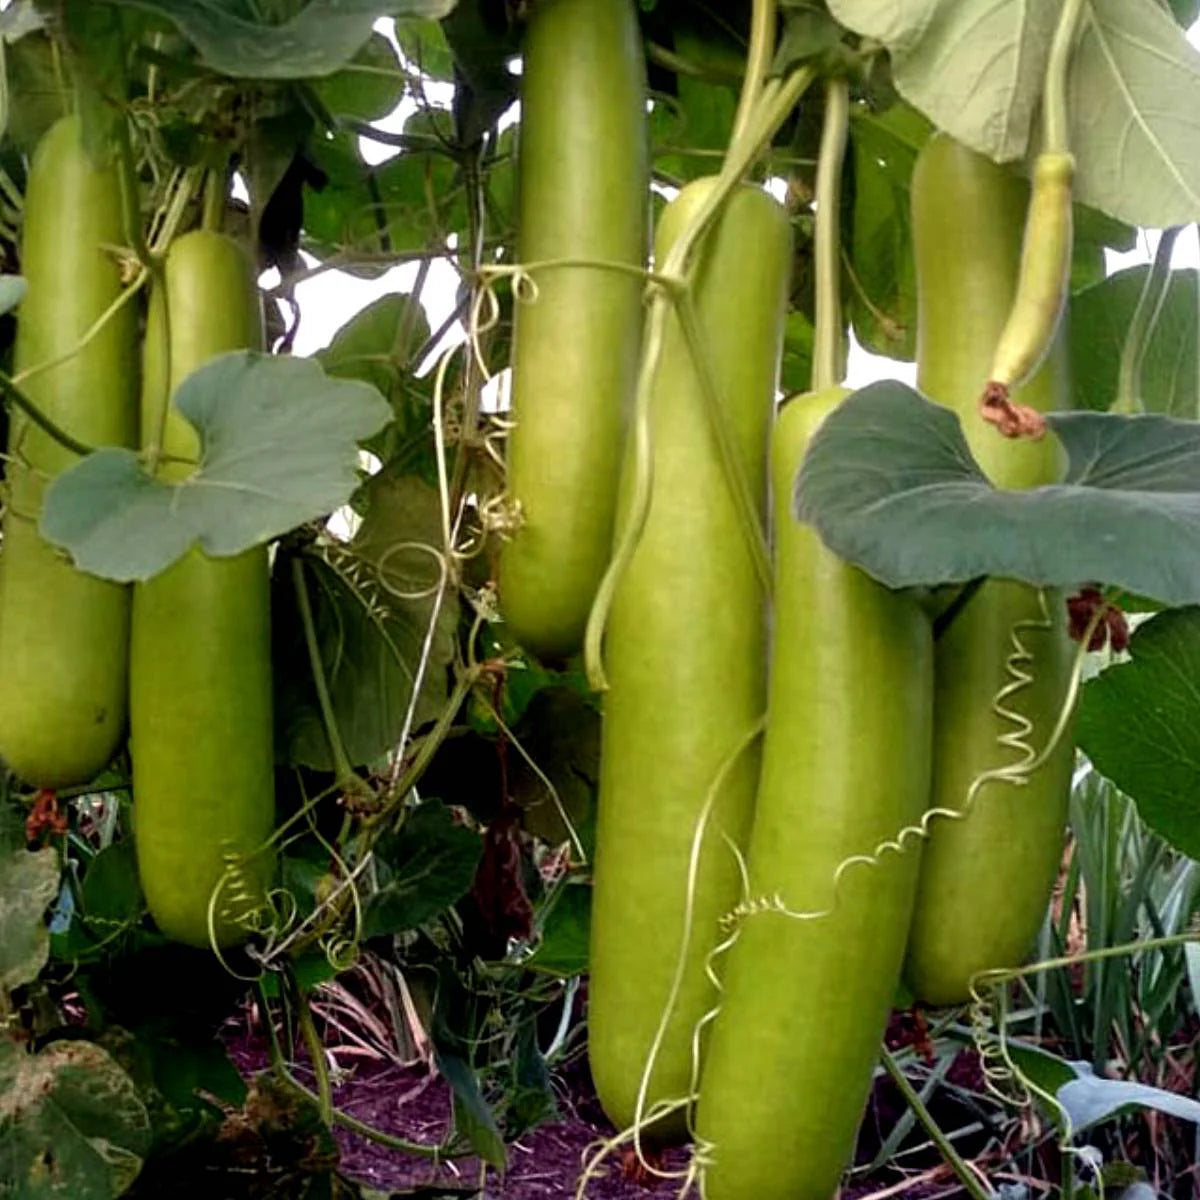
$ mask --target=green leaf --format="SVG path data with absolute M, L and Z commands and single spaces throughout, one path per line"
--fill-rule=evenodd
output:
M 406 80 L 392 42 L 381 33 L 372 33 L 368 41 L 341 70 L 314 83 L 314 89 L 329 113 L 336 117 L 349 117 L 366 122 L 378 120 L 390 114 L 400 103 L 404 95 Z
M 27 290 L 27 282 L 22 276 L 6 274 L 0 276 L 0 315 L 7 313 L 18 306 L 23 299 Z
M 410 811 L 399 833 L 381 836 L 376 848 L 379 887 L 366 906 L 363 934 L 368 937 L 385 936 L 417 928 L 459 900 L 470 889 L 482 852 L 481 836 L 457 822 L 449 809 L 437 801 L 427 801 Z
M 1116 399 L 1119 367 L 1124 343 L 1151 267 L 1147 265 L 1126 269 L 1075 295 L 1071 302 L 1070 333 L 1071 372 L 1075 406 L 1106 411 Z M 1200 298 L 1196 269 L 1172 271 L 1165 300 L 1148 343 L 1141 369 L 1139 395 L 1145 410 L 1183 418 L 1200 418 L 1200 367 L 1197 362 L 1197 308 Z
M 795 510 L 800 519 L 814 524 L 829 547 L 891 588 L 964 582 L 982 576 L 998 576 L 1046 586 L 1072 587 L 1091 580 L 1111 584 L 1170 605 L 1200 602 L 1200 424 L 1156 415 L 1126 417 L 1103 413 L 1067 413 L 1048 416 L 1048 424 L 1066 452 L 1068 466 L 1064 483 L 1021 491 L 995 490 L 971 456 L 956 414 L 896 382 L 883 382 L 854 393 L 827 417 L 811 444 L 797 481 Z
M 53 1042 L 34 1057 L 7 1037 L 0 1040 L 0 1187 L 24 1200 L 112 1200 L 131 1186 L 150 1147 L 150 1121 L 132 1080 L 101 1047 L 87 1041 Z
M 437 1064 L 443 1076 L 450 1085 L 453 1095 L 454 1129 L 464 1137 L 471 1148 L 484 1162 L 503 1173 L 507 1164 L 506 1148 L 494 1114 L 484 1098 L 476 1075 L 468 1062 L 457 1055 L 438 1053 Z
M 304 197 L 304 228 L 314 253 L 323 258 L 337 253 L 348 259 L 341 269 L 370 278 L 394 267 L 393 254 L 428 252 L 431 243 L 440 243 L 465 215 L 464 201 L 456 164 L 445 151 L 449 113 L 417 112 L 406 121 L 402 135 L 413 140 L 408 151 L 374 166 L 367 165 L 358 152 L 357 138 L 345 133 L 311 146 L 312 161 L 327 177 L 326 186 L 319 191 L 306 189 Z
M 452 82 L 454 78 L 454 59 L 440 21 L 411 19 L 396 24 L 397 41 L 406 60 L 424 76 L 440 82 Z
M 581 839 L 586 854 L 594 826 L 595 799 L 599 772 L 600 716 L 591 702 L 570 687 L 557 685 L 541 689 L 532 697 L 514 733 L 522 753 L 509 755 L 509 782 L 512 801 L 522 806 L 522 827 L 554 846 Z M 510 676 L 520 679 L 526 672 L 512 672 Z M 553 787 L 553 793 L 547 788 L 547 779 Z M 526 758 L 538 766 L 536 772 Z
M 1077 1077 L 1059 1087 L 1056 1098 L 1070 1116 L 1074 1132 L 1079 1133 L 1092 1126 L 1109 1119 L 1130 1108 L 1149 1108 L 1183 1120 L 1200 1123 L 1200 1102 L 1194 1099 L 1134 1081 L 1108 1079 L 1096 1076 L 1089 1063 L 1071 1063 Z
M 330 377 L 358 379 L 375 386 L 391 405 L 394 420 L 364 445 L 394 470 L 419 474 L 427 483 L 436 484 L 437 470 L 429 382 L 415 377 L 416 357 L 431 335 L 425 308 L 411 295 L 393 292 L 378 299 L 358 313 L 337 332 L 329 345 L 316 356 Z
M 0 994 L 34 981 L 47 961 L 49 952 L 49 935 L 44 912 L 58 893 L 60 872 L 57 852 L 50 847 L 36 851 L 17 850 L 0 859 L 0 929 L 4 930 L 0 942 Z
M 785 324 L 783 351 L 780 376 L 780 386 L 787 395 L 808 391 L 811 385 L 814 330 L 810 319 L 802 309 L 794 308 L 788 312 Z
M 7 70 L 9 106 L 7 128 L 3 131 L 19 150 L 28 155 L 53 123 L 68 111 L 68 99 L 55 68 L 55 54 L 50 36 L 37 32 L 5 47 L 5 65 Z
M 343 745 L 351 763 L 367 766 L 395 747 L 403 732 L 438 595 L 442 567 L 431 551 L 441 544 L 440 503 L 436 492 L 414 477 L 375 476 L 365 491 L 369 511 L 351 546 L 326 545 L 319 556 L 305 555 L 304 566 L 326 680 Z M 323 770 L 335 769 L 311 672 L 309 656 L 288 570 L 277 573 L 275 612 L 275 663 L 277 725 L 281 754 L 286 761 Z M 412 730 L 437 716 L 447 697 L 446 669 L 453 657 L 459 608 L 456 591 L 449 587 L 442 596 L 412 721 Z
M 344 505 L 358 485 L 357 442 L 378 430 L 391 413 L 377 391 L 358 382 L 329 380 L 314 361 L 238 352 L 216 358 L 187 377 L 176 391 L 175 405 L 199 433 L 203 450 L 197 471 L 177 485 L 150 478 L 133 452 L 114 448 L 98 450 L 55 479 L 47 490 L 41 525 L 42 536 L 67 550 L 81 570 L 123 582 L 147 579 L 166 568 L 197 542 L 212 557 L 231 556 Z
M 859 342 L 872 353 L 910 361 L 915 353 L 916 307 L 916 279 L 911 237 L 910 180 L 918 151 L 933 131 L 927 120 L 906 104 L 896 104 L 881 114 L 859 113 L 852 124 L 854 177 L 853 215 L 850 241 L 855 280 L 848 283 L 849 313 Z
M 833 15 L 851 30 L 882 42 L 889 50 L 894 82 L 900 93 L 940 128 L 983 153 L 1002 161 L 1024 156 L 1040 94 L 1047 52 L 1058 12 L 1058 4 L 998 3 L 988 0 L 828 0 Z
M 386 12 L 394 15 L 441 18 L 453 9 L 456 0 L 308 0 L 290 19 L 277 25 L 252 20 L 210 0 L 119 0 L 124 4 L 151 12 L 173 22 L 198 49 L 206 63 L 216 71 L 230 76 L 260 79 L 299 79 L 330 75 L 346 64 L 370 37 L 374 21 Z
M 1158 0 L 1092 0 L 1085 10 L 1070 72 L 1071 147 L 1077 161 L 1076 198 L 1125 222 L 1159 228 L 1200 219 L 1200 55 Z M 1060 5 L 996 2 L 989 0 L 829 0 L 832 14 L 854 31 L 879 40 L 889 49 L 896 88 L 943 130 L 999 162 L 1025 157 L 1035 134 L 1047 53 Z
M 540 941 L 535 951 L 523 964 L 528 968 L 564 978 L 583 974 L 588 968 L 592 891 L 589 885 L 568 883 L 562 887 L 542 926 Z
M 1135 248 L 1138 234 L 1136 229 L 1088 206 L 1077 203 L 1073 206 L 1074 243 L 1070 287 L 1072 295 L 1102 282 L 1108 276 L 1105 249 L 1127 252 Z
M 1165 611 L 1139 626 L 1130 643 L 1131 660 L 1108 668 L 1086 684 L 1077 726 L 1077 741 L 1099 771 L 1136 802 L 1142 819 L 1163 837 L 1192 857 L 1200 857 L 1200 608 Z
M 729 140 L 737 103 L 737 95 L 732 87 L 684 73 L 677 79 L 677 101 L 659 99 L 655 105 L 652 127 L 657 144 L 665 143 L 678 153 L 656 153 L 656 167 L 671 177 L 682 182 L 713 173 Z M 678 28 L 675 34 L 675 49 L 683 58 L 703 63 L 708 55 L 707 41 L 686 28 Z
M 1080 200 L 1131 224 L 1160 228 L 1200 220 L 1200 54 L 1189 42 L 1184 32 L 1156 0 L 1091 0 L 1071 65 L 1068 105 L 1072 116 L 1071 139 L 1077 165 L 1075 196 Z

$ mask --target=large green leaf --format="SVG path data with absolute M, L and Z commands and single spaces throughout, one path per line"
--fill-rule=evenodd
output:
M 113 1200 L 127 1189 L 138 1174 L 150 1144 L 150 1121 L 132 1080 L 102 1048 L 88 1041 L 54 1042 L 36 1055 L 28 1054 L 6 1036 L 0 1040 L 0 1194 L 24 1200 Z
M 294 16 L 278 24 L 255 21 L 213 0 L 118 0 L 123 3 L 171 20 L 198 49 L 207 65 L 229 76 L 262 79 L 298 79 L 330 75 L 348 62 L 367 40 L 378 17 L 389 15 L 439 18 L 451 11 L 457 0 L 308 0 L 295 6 Z
M 18 849 L 0 857 L 0 995 L 33 981 L 47 961 L 49 950 L 49 935 L 44 913 L 58 891 L 60 872 L 57 852 L 52 847 L 32 852 Z
M 249 351 L 222 355 L 189 375 L 174 394 L 177 408 L 199 432 L 203 449 L 197 471 L 178 485 L 151 478 L 133 452 L 115 447 L 98 450 L 55 479 L 48 489 L 40 528 L 44 537 L 68 551 L 80 569 L 121 582 L 146 579 L 165 569 L 197 542 L 210 556 L 231 556 L 344 505 L 358 485 L 357 442 L 377 431 L 389 418 L 391 410 L 375 389 L 356 381 L 333 381 L 312 360 L 271 357 Z
M 891 587 L 960 583 L 983 576 L 1008 577 L 1039 585 L 1070 587 L 1096 580 L 1171 605 L 1200 602 L 1200 424 L 1156 415 L 1126 417 L 1103 413 L 1054 414 L 1047 419 L 1067 455 L 1064 483 L 1017 492 L 994 489 L 971 456 L 956 415 L 897 382 L 883 382 L 852 394 L 827 418 L 813 440 L 796 484 L 796 511 L 800 519 L 813 523 L 831 549 Z
M 1077 727 L 1078 742 L 1097 769 L 1137 803 L 1142 818 L 1165 838 L 1192 857 L 1200 858 L 1200 608 L 1162 612 L 1139 627 L 1130 642 L 1131 661 L 1111 666 L 1086 684 Z
M 399 933 L 418 927 L 459 900 L 470 888 L 483 851 L 481 835 L 457 822 L 449 809 L 434 799 L 410 811 L 399 833 L 383 835 L 376 847 L 378 889 L 368 903 L 364 917 L 364 933 L 367 938 Z
M 1073 393 L 1076 407 L 1106 411 L 1117 397 L 1118 376 L 1122 350 L 1151 267 L 1137 266 L 1117 273 L 1075 295 L 1071 301 L 1070 342 Z M 1197 355 L 1198 272 L 1192 269 L 1172 271 L 1168 290 L 1143 358 L 1138 393 L 1144 410 L 1184 418 L 1200 418 L 1200 378 Z
M 366 490 L 368 511 L 358 535 L 349 547 L 329 546 L 302 559 L 327 684 L 341 741 L 352 764 L 372 764 L 395 746 L 403 733 L 437 600 L 441 569 L 430 549 L 441 544 L 440 507 L 437 492 L 413 477 L 376 476 Z M 274 638 L 277 723 L 280 754 L 286 761 L 325 770 L 335 769 L 325 730 L 289 571 L 277 571 Z M 446 669 L 453 656 L 458 613 L 456 593 L 449 587 L 442 597 L 413 714 L 413 730 L 439 714 L 447 693 Z
M 1080 200 L 1130 223 L 1160 228 L 1200 219 L 1200 57 L 1170 13 L 1156 0 L 1088 0 L 1070 75 L 1071 140 L 1078 166 L 1076 194 Z M 1050 38 L 1062 4 L 1001 0 L 829 0 L 834 15 L 854 31 L 880 40 L 890 50 L 895 81 L 899 91 L 940 127 L 981 152 L 1001 161 L 1021 158 L 1031 147 Z
M 1024 155 L 1040 93 L 1047 51 L 1060 3 L 1028 3 L 1024 0 L 828 0 L 832 14 L 848 28 L 882 42 L 890 50 L 893 78 L 899 91 L 938 126 L 969 145 L 1002 161 Z
M 912 251 L 909 189 L 917 153 L 932 131 L 928 122 L 910 106 L 900 103 L 881 114 L 861 113 L 853 123 L 854 204 L 850 243 L 855 277 L 848 288 L 849 311 L 858 340 L 869 352 L 910 361 L 915 353 L 916 309 L 916 278 Z

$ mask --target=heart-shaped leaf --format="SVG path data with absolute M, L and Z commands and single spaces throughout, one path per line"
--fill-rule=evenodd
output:
M 830 549 L 892 588 L 962 582 L 984 576 L 1011 578 L 1037 585 L 1067 587 L 1097 580 L 1172 606 L 1200 602 L 1200 424 L 1157 415 L 1123 416 L 1105 413 L 1055 413 L 1047 421 L 1067 454 L 1065 482 L 1018 492 L 993 488 L 971 456 L 956 414 L 897 382 L 873 384 L 848 397 L 825 421 L 812 443 L 796 482 L 795 515 L 815 526 Z
M 93 574 L 123 582 L 148 579 L 178 559 L 196 542 L 212 557 L 232 556 L 344 505 L 358 485 L 357 443 L 382 428 L 392 413 L 375 388 L 357 381 L 330 380 L 313 360 L 275 357 L 251 352 L 238 352 L 216 358 L 188 376 L 177 390 L 174 403 L 200 434 L 202 452 L 197 471 L 177 485 L 152 478 L 134 453 L 113 447 L 96 451 L 55 479 L 47 490 L 40 528 L 44 537 L 67 550 L 78 567 Z
M 1131 661 L 1111 666 L 1086 684 L 1076 730 L 1079 744 L 1100 772 L 1136 802 L 1141 816 L 1155 831 L 1192 857 L 1200 857 L 1200 607 L 1161 613 L 1138 627 L 1130 643 Z

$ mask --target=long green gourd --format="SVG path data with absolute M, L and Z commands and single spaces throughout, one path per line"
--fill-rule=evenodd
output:
M 926 805 L 930 772 L 933 694 L 933 647 L 929 619 L 910 596 L 890 591 L 839 559 L 790 513 L 795 479 L 812 434 L 847 392 L 837 387 L 793 399 L 784 407 L 773 436 L 775 572 L 770 694 L 762 767 L 747 861 L 750 909 L 740 915 L 702 1080 L 695 1125 L 705 1161 L 704 1194 L 708 1200 L 828 1200 L 850 1159 L 900 972 L 917 882 L 922 842 L 912 833 Z
M 971 790 L 983 773 L 1025 761 L 1046 745 L 1065 701 L 1072 654 L 1062 593 L 1003 580 L 987 580 L 966 604 L 937 642 L 934 771 L 930 805 L 967 813 L 961 820 L 934 818 L 924 860 L 904 973 L 917 998 L 938 1005 L 968 1000 L 970 977 L 979 970 L 1019 965 L 1032 947 L 1060 861 L 1074 754 L 1069 735 L 1023 787 L 997 780 Z M 1057 480 L 1060 469 L 1054 440 L 1007 440 L 981 418 L 977 404 L 1016 290 L 1029 188 L 1017 175 L 939 134 L 919 154 L 912 187 L 912 216 L 918 287 L 918 386 L 925 395 L 958 411 L 971 451 L 995 484 L 1021 489 Z M 1044 412 L 1068 403 L 1063 346 L 1059 345 L 1031 381 L 1013 393 L 1013 402 Z
M 79 461 L 78 457 L 14 411 L 9 436 L 0 585 L 0 756 L 24 780 L 45 788 L 85 784 L 103 769 L 120 745 L 126 729 L 130 588 L 77 571 L 65 556 L 42 539 L 36 528 L 47 480 Z M 81 349 L 80 341 L 122 293 L 121 270 L 112 250 L 128 241 L 122 218 L 122 194 L 116 166 L 96 166 L 84 146 L 79 120 L 72 115 L 54 124 L 38 143 L 28 177 L 21 242 L 21 269 L 29 288 L 19 310 L 14 358 L 15 375 L 53 361 L 57 364 L 31 375 L 23 390 L 39 409 L 78 441 L 91 446 L 135 446 L 137 424 L 137 336 L 135 304 L 124 303 Z
M 701 810 L 724 765 L 731 764 L 716 797 L 690 903 L 692 935 L 682 979 L 643 1096 L 643 1106 L 686 1098 L 693 1088 L 692 1033 L 717 998 L 704 973 L 704 960 L 717 942 L 716 920 L 735 904 L 740 891 L 737 864 L 724 838 L 743 846 L 749 829 L 760 756 L 752 735 L 765 710 L 766 601 L 742 516 L 729 486 L 692 357 L 676 317 L 672 314 L 651 401 L 653 494 L 646 526 L 614 598 L 604 649 L 611 689 L 605 695 L 590 963 L 589 1058 L 600 1101 L 618 1128 L 633 1124 L 643 1077 L 671 991 L 682 948 L 691 848 Z M 693 287 L 701 334 L 739 462 L 760 510 L 765 506 L 767 441 L 778 369 L 791 255 L 790 225 L 782 206 L 758 188 L 742 187 L 703 242 Z M 659 219 L 656 259 L 661 262 L 715 185 L 711 177 L 688 184 Z M 680 1110 L 648 1132 L 659 1139 L 683 1136 L 684 1114 Z M 636 465 L 630 454 L 622 483 L 623 510 L 631 496 Z
M 134 587 L 131 649 L 131 743 L 137 859 L 149 909 L 159 927 L 172 938 L 197 946 L 234 943 L 245 938 L 248 922 L 273 872 L 273 855 L 261 852 L 275 820 L 268 556 L 266 547 L 255 547 L 234 557 L 213 559 L 196 547 L 161 574 Z M 250 262 L 233 239 L 200 229 L 176 240 L 165 263 L 165 290 L 153 295 L 146 338 L 142 427 L 145 446 L 156 446 L 162 431 L 160 478 L 179 481 L 193 470 L 198 455 L 198 434 L 168 400 L 185 376 L 218 354 L 261 344 L 261 315 Z
M 515 424 L 508 441 L 507 486 L 518 527 L 500 553 L 498 581 L 500 609 L 516 641 L 539 656 L 558 659 L 578 651 L 597 586 L 609 561 L 624 433 L 635 390 L 641 336 L 643 281 L 649 238 L 649 166 L 644 55 L 633 0 L 540 0 L 533 6 L 523 45 L 522 116 L 518 145 L 517 262 L 534 266 L 529 278 L 537 298 L 518 287 L 514 316 L 512 406 Z M 626 265 L 628 274 L 590 265 L 535 267 L 539 263 L 565 259 Z

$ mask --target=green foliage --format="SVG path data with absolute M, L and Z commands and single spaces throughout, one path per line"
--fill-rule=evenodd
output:
M 116 581 L 144 580 L 164 570 L 197 542 L 211 556 L 229 556 L 270 540 L 347 502 L 357 484 L 357 441 L 379 430 L 389 414 L 377 392 L 357 382 L 331 382 L 314 362 L 241 352 L 221 356 L 192 373 L 179 387 L 173 402 L 200 434 L 203 450 L 196 471 L 180 485 L 153 479 L 134 452 L 113 448 L 97 450 L 57 478 L 47 492 L 41 527 L 45 537 L 68 550 L 80 568 Z
M 1098 769 L 1136 802 L 1142 817 L 1156 832 L 1183 852 L 1200 859 L 1200 609 L 1190 608 L 1161 613 L 1137 628 L 1130 645 L 1131 661 L 1111 666 L 1086 685 L 1078 730 L 1078 742 Z
M 1080 581 L 1096 580 L 1173 605 L 1200 601 L 1200 573 L 1189 564 L 1200 561 L 1200 494 L 1194 465 L 1200 452 L 1200 426 L 1159 416 L 1131 418 L 1109 414 L 1075 413 L 1051 415 L 1047 421 L 1067 455 L 1064 483 L 1017 492 L 994 489 L 970 455 L 957 415 L 900 384 L 886 381 L 855 393 L 827 418 L 810 449 L 796 484 L 796 514 L 814 524 L 833 550 L 892 588 L 965 582 L 983 576 L 997 576 L 1045 586 L 1077 587 Z
M 408 813 L 398 833 L 385 835 L 377 844 L 378 886 L 364 912 L 364 935 L 376 937 L 402 933 L 425 924 L 463 896 L 471 885 L 483 850 L 479 835 L 456 821 L 449 809 L 435 801 L 427 801 Z
M 1077 158 L 1076 197 L 1122 220 L 1158 228 L 1188 222 L 1200 217 L 1200 157 L 1196 135 L 1200 109 L 1200 57 L 1170 14 L 1155 0 L 1093 0 L 1076 49 L 1070 78 L 1070 109 L 1081 116 L 1072 126 L 1073 150 Z M 966 0 L 954 4 L 925 0 L 898 9 L 892 0 L 830 0 L 832 14 L 858 33 L 881 40 L 889 49 L 894 80 L 899 92 L 943 129 L 979 151 L 1003 162 L 1028 153 L 1057 6 Z
M 1150 266 L 1125 269 L 1076 294 L 1072 299 L 1070 337 L 1072 380 L 1076 406 L 1105 411 L 1117 400 L 1119 370 L 1126 337 L 1150 274 Z M 1200 416 L 1200 375 L 1197 368 L 1197 272 L 1193 270 L 1174 270 L 1147 344 L 1138 375 L 1136 397 L 1144 410 L 1193 420 Z
M 286 18 L 276 22 L 249 19 L 228 5 L 218 6 L 199 0 L 118 0 L 169 20 L 198 48 L 205 62 L 217 71 L 230 76 L 263 79 L 294 79 L 327 76 L 344 66 L 366 42 L 382 8 L 377 0 L 292 0 L 285 6 Z M 384 7 L 399 16 L 442 17 L 453 8 L 455 0 L 393 0 Z

